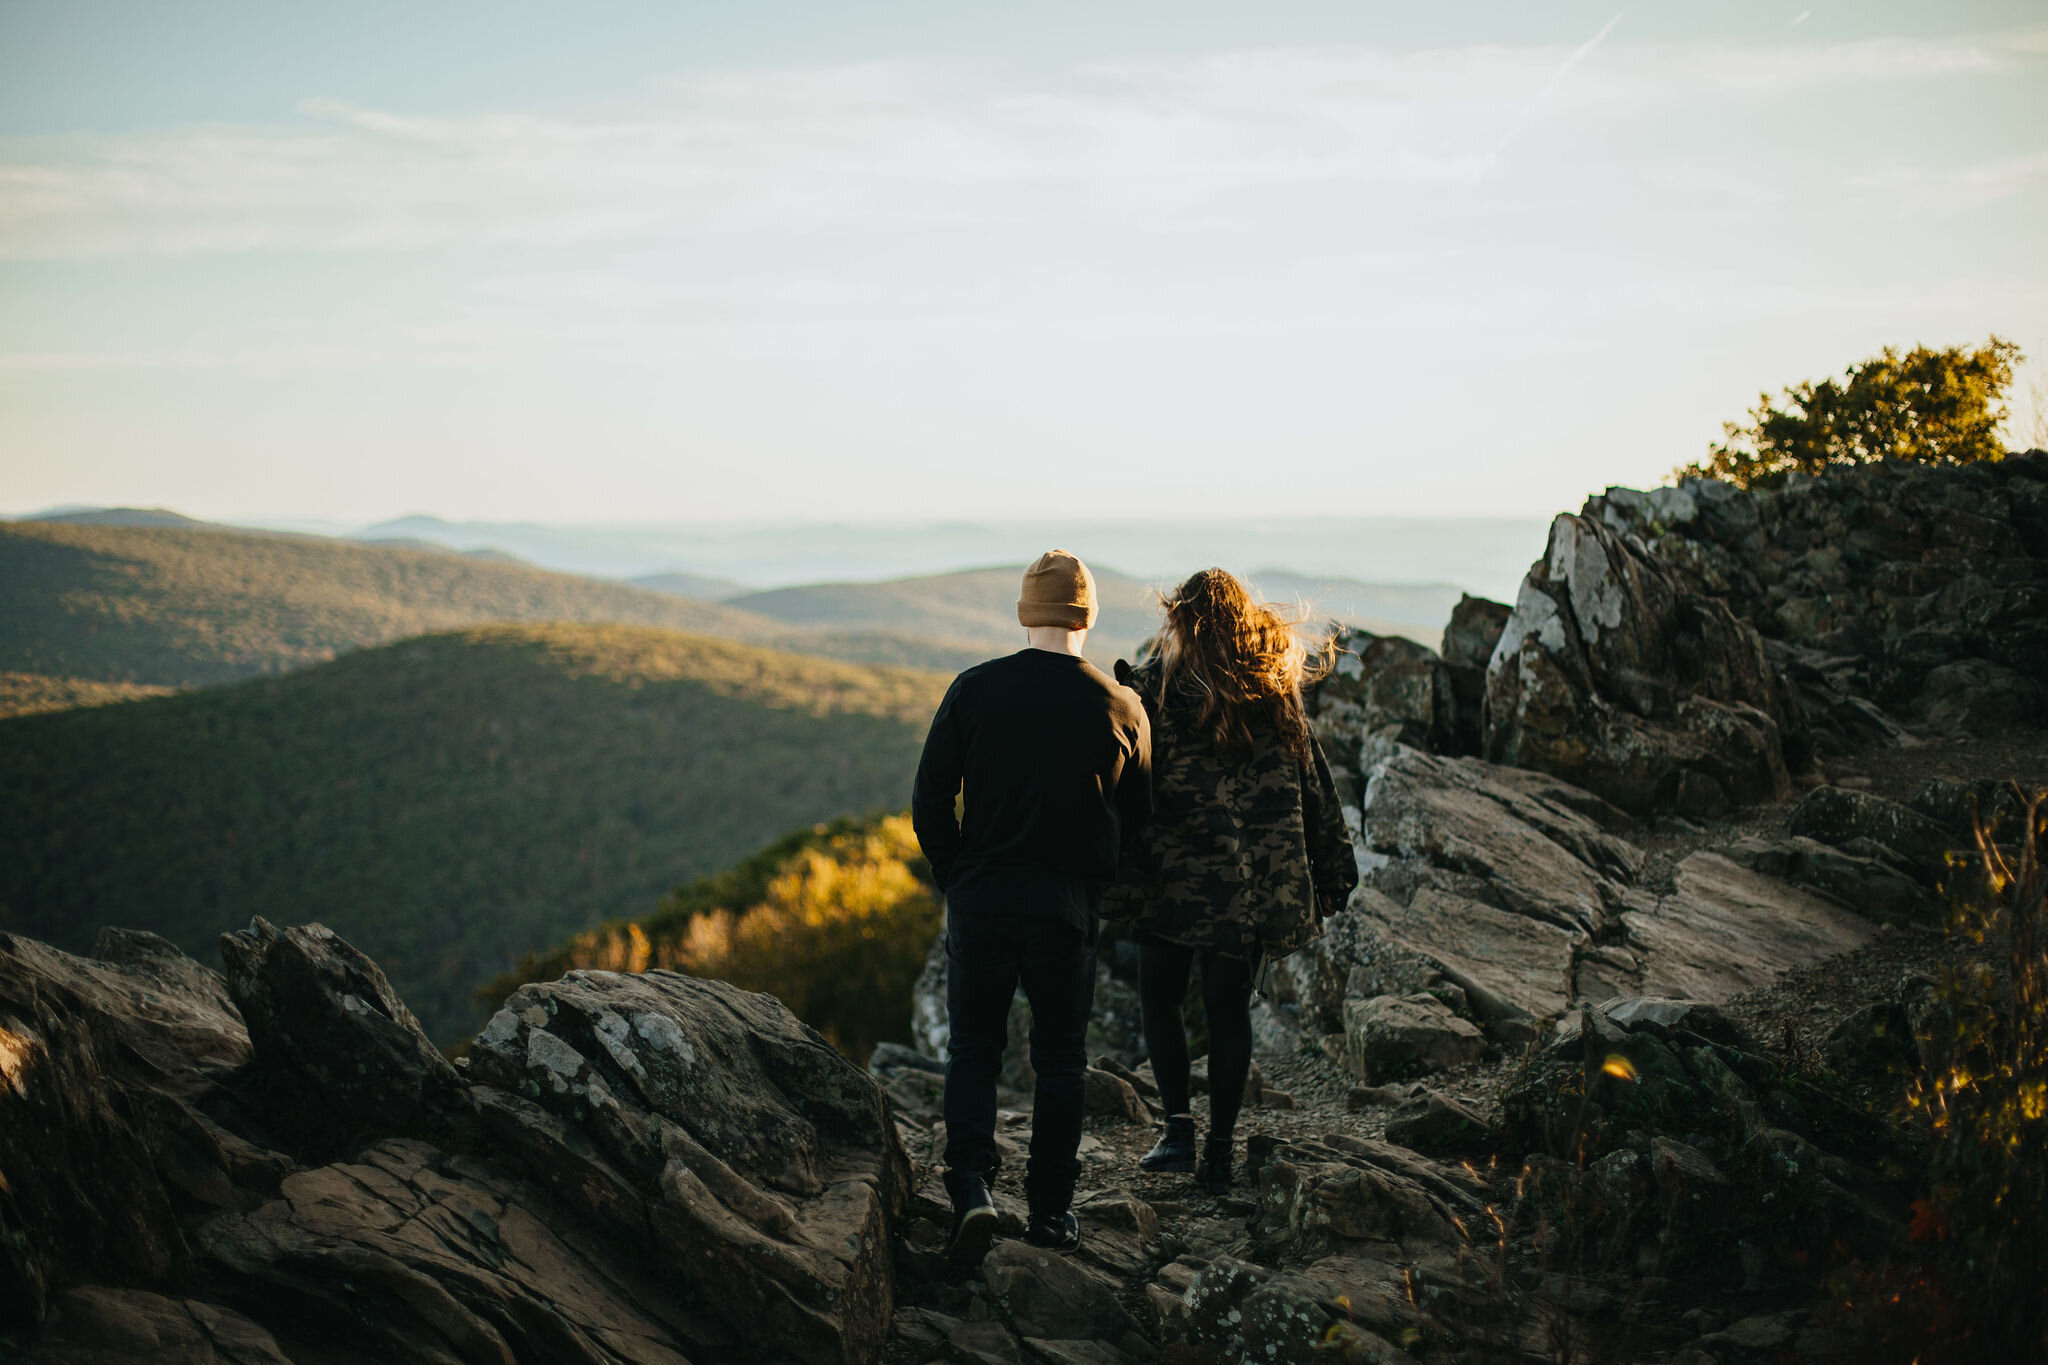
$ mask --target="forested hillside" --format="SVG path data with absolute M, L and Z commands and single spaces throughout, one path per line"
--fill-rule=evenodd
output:
M 83 949 L 102 923 L 156 930 L 210 961 L 216 934 L 257 914 L 294 922 L 320 919 L 376 954 L 436 1037 L 448 1040 L 474 1022 L 471 992 L 530 952 L 602 922 L 649 914 L 673 886 L 723 867 L 788 830 L 837 816 L 900 808 L 943 676 L 838 663 L 661 630 L 586 626 L 497 626 L 410 640 L 275 678 L 121 705 L 0 720 L 0 927 Z
M 980 658 L 977 652 L 936 648 L 907 636 L 807 631 L 739 610 L 621 584 L 483 558 L 312 537 L 139 526 L 19 522 L 0 526 L 0 669 L 58 679 L 184 687 L 280 673 L 363 647 L 434 631 L 504 621 L 581 621 L 656 626 L 864 662 L 954 671 Z

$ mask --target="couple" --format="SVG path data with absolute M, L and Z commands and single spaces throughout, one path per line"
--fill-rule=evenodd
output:
M 1037 1080 L 1026 1188 L 1029 1242 L 1067 1252 L 1080 1244 L 1071 1206 L 1079 1162 L 1098 914 L 1126 921 L 1138 945 L 1143 1031 L 1165 1114 L 1165 1133 L 1139 1165 L 1153 1172 L 1193 1172 L 1199 1189 L 1221 1194 L 1231 1181 L 1233 1130 L 1251 1060 L 1250 1001 L 1257 967 L 1310 941 L 1356 886 L 1357 870 L 1328 768 L 1308 728 L 1300 694 L 1309 654 L 1286 619 L 1252 600 L 1241 581 L 1218 568 L 1195 573 L 1168 598 L 1153 658 L 1135 670 L 1119 661 L 1114 681 L 1081 657 L 1098 609 L 1092 576 L 1077 557 L 1054 549 L 1026 570 L 1017 611 L 1030 647 L 970 669 L 956 679 L 934 716 L 911 799 L 917 836 L 947 903 L 949 1045 L 944 1094 L 946 1187 L 955 1211 L 951 1255 L 978 1261 L 995 1233 L 996 1089 L 1012 996 L 1021 984 L 1032 1009 L 1030 1053 Z M 1198 960 L 1209 1036 L 1210 1126 L 1198 1159 L 1182 1008 Z

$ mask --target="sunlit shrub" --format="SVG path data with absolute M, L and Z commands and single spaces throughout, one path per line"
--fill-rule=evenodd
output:
M 1907 1097 L 1908 1117 L 1924 1124 L 1932 1139 L 1925 1194 L 1914 1204 L 1908 1234 L 1919 1254 L 1876 1267 L 1855 1267 L 1841 1281 L 1836 1311 L 1869 1359 L 1934 1365 L 1991 1360 L 2048 1360 L 2048 1081 L 2048 948 L 2043 939 L 2048 883 L 2041 845 L 2048 832 L 2048 793 L 2034 795 L 2017 830 L 1977 827 L 1975 856 L 1959 869 L 1951 933 L 1984 953 L 1963 968 L 1947 970 L 1919 1040 L 1923 1069 Z

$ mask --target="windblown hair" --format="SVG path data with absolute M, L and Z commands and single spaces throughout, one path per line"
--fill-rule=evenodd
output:
M 1249 755 L 1254 743 L 1252 719 L 1264 715 L 1281 742 L 1303 762 L 1311 756 L 1309 733 L 1301 695 L 1302 687 L 1327 673 L 1335 650 L 1329 642 L 1312 652 L 1294 628 L 1297 623 L 1272 606 L 1254 601 L 1243 582 L 1220 568 L 1197 571 L 1165 599 L 1165 625 L 1157 640 L 1165 697 L 1187 696 L 1197 706 L 1195 729 L 1207 735 L 1219 755 L 1234 761 Z

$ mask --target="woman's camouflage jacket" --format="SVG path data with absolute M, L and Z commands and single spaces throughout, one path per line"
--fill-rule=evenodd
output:
M 1299 761 L 1262 718 L 1253 723 L 1254 747 L 1248 760 L 1232 763 L 1217 757 L 1206 737 L 1193 729 L 1196 710 L 1189 698 L 1161 698 L 1161 668 L 1155 660 L 1134 670 L 1119 661 L 1117 677 L 1138 692 L 1151 719 L 1153 747 L 1153 813 L 1138 846 L 1103 899 L 1102 914 L 1169 942 L 1238 954 L 1259 950 L 1271 959 L 1290 953 L 1320 935 L 1324 907 L 1342 905 L 1358 882 L 1356 860 L 1327 763 L 1311 737 L 1312 763 Z

